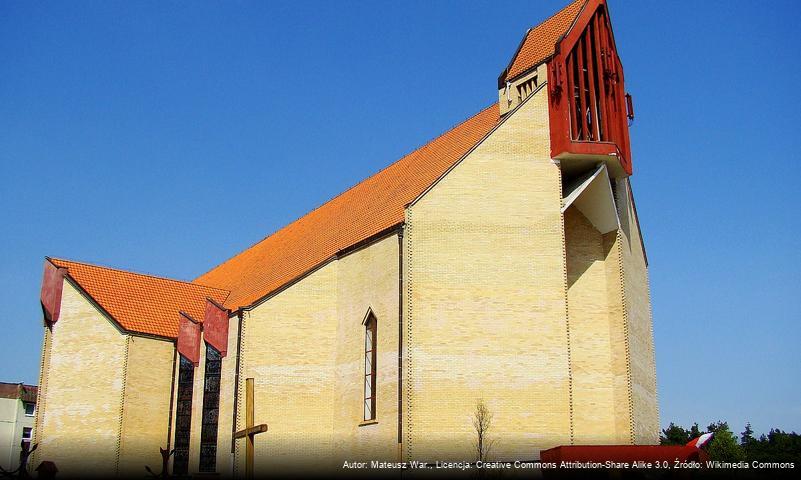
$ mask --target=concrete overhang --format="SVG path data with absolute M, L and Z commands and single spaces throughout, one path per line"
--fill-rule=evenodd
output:
M 563 191 L 562 214 L 573 204 L 579 210 L 591 222 L 600 233 L 604 234 L 619 229 L 620 223 L 607 169 L 605 163 L 601 163 L 594 169 L 564 186 Z

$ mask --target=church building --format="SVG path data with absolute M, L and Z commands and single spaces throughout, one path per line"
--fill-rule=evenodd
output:
M 493 460 L 535 460 L 541 450 L 561 445 L 657 444 L 659 423 L 647 259 L 630 181 L 634 169 L 628 129 L 634 115 L 605 0 L 576 0 L 526 33 L 497 82 L 497 102 L 304 216 L 191 281 L 179 281 L 47 256 L 42 284 L 44 336 L 31 465 L 53 461 L 61 475 L 139 476 L 162 470 L 159 449 L 174 450 L 167 469 L 177 475 L 244 476 L 248 467 L 247 442 L 254 441 L 253 467 L 256 475 L 282 470 L 339 469 L 344 461 L 475 460 L 473 415 L 479 400 L 492 412 Z M 235 434 L 254 425 L 267 425 L 252 437 Z

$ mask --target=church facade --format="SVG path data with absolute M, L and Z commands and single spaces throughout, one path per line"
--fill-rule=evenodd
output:
M 498 101 L 417 150 L 192 281 L 186 282 L 47 257 L 42 286 L 44 339 L 32 466 L 49 459 L 66 475 L 142 475 L 146 466 L 161 471 L 160 447 L 175 451 L 167 467 L 172 474 L 243 476 L 246 468 L 245 442 L 234 434 L 248 427 L 246 379 L 253 379 L 253 420 L 268 429 L 255 437 L 255 471 L 341 468 L 343 461 L 475 459 L 473 413 L 479 400 L 492 412 L 493 459 L 533 460 L 541 449 L 570 444 L 657 444 L 659 424 L 647 260 L 631 187 L 632 162 L 627 125 L 633 113 L 604 0 L 576 0 L 527 33 L 498 81 Z

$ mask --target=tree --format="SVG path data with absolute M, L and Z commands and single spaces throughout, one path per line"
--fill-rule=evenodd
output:
M 476 440 L 474 444 L 477 461 L 486 461 L 492 448 L 496 441 L 490 437 L 489 432 L 492 426 L 493 415 L 483 400 L 479 399 L 476 404 L 472 421 L 476 434 Z
M 704 449 L 709 453 L 712 459 L 726 461 L 738 461 L 742 460 L 764 462 L 790 463 L 801 464 L 801 435 L 795 432 L 788 433 L 777 428 L 772 428 L 768 434 L 762 434 L 757 438 L 752 426 L 748 422 L 739 438 L 731 432 L 727 422 L 719 421 L 708 425 L 707 430 L 716 434 Z M 670 445 L 685 444 L 691 439 L 697 438 L 703 433 L 696 422 L 689 430 L 672 423 L 667 428 L 661 431 L 660 440 L 661 445 Z
M 668 428 L 662 430 L 662 435 L 660 435 L 660 445 L 684 445 L 690 440 L 688 432 L 683 428 L 671 422 Z
M 730 462 L 737 462 L 745 460 L 745 455 L 735 436 L 730 430 L 726 422 L 719 421 L 708 426 L 708 431 L 714 433 L 714 436 L 706 450 L 712 460 L 716 460 Z
M 753 444 L 756 440 L 754 436 L 753 437 L 754 432 L 749 421 L 745 426 L 745 430 L 741 434 L 741 439 L 740 441 L 741 445 L 745 446 Z
M 773 462 L 794 462 L 796 465 L 801 464 L 801 435 L 794 432 L 788 433 L 776 428 L 770 430 L 765 441 L 761 443 L 762 456 L 761 460 Z
M 758 440 L 754 436 L 754 432 L 749 421 L 745 426 L 745 430 L 741 433 L 740 444 L 745 456 L 748 460 L 752 460 L 758 453 L 760 449 Z
M 728 426 L 727 422 L 722 421 L 718 420 L 720 421 L 712 423 L 707 427 L 707 431 L 713 433 L 717 433 L 718 430 L 725 430 L 730 432 L 729 426 Z

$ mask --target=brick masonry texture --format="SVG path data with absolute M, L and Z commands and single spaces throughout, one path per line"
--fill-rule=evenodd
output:
M 408 361 L 404 389 L 407 394 L 405 451 L 407 458 L 472 458 L 473 429 L 470 418 L 478 399 L 483 399 L 494 414 L 495 455 L 499 458 L 533 458 L 540 447 L 570 442 L 570 379 L 562 228 L 560 170 L 550 159 L 546 92 L 539 90 L 407 212 L 406 268 L 410 287 L 406 296 Z
M 648 275 L 646 263 L 630 183 L 626 180 L 618 180 L 618 208 L 621 221 L 620 242 L 625 292 L 625 315 L 628 326 L 628 337 L 630 356 L 630 365 L 632 408 L 632 426 L 634 442 L 640 444 L 658 444 L 659 423 L 658 404 L 656 385 L 655 360 Z
M 298 459 L 313 458 L 320 469 L 341 466 L 340 458 L 395 460 L 397 449 L 398 277 L 399 241 L 395 234 L 323 266 L 300 281 L 263 302 L 245 314 L 242 337 L 242 353 L 238 402 L 237 429 L 244 428 L 244 378 L 255 377 L 255 422 L 269 424 L 269 432 L 256 440 L 256 472 L 295 467 Z M 363 426 L 364 330 L 362 322 L 369 308 L 378 321 L 377 397 L 377 423 Z M 237 443 L 237 472 L 244 473 L 244 441 Z
M 161 460 L 159 448 L 167 448 L 167 427 L 169 423 L 169 408 L 171 388 L 171 369 L 174 353 L 174 347 L 172 342 L 137 336 L 129 336 L 127 352 L 127 373 L 125 379 L 123 413 L 120 443 L 120 473 L 140 474 L 148 464 L 156 473 L 161 470 Z
M 55 461 L 61 475 L 92 474 L 101 476 L 118 473 L 142 473 L 146 464 L 158 468 L 162 460 L 157 447 L 166 445 L 173 343 L 161 340 L 125 335 L 76 288 L 69 282 L 64 283 L 61 318 L 45 336 L 41 388 L 35 441 L 40 444 L 33 462 L 44 460 Z
M 610 311 L 610 300 L 620 301 L 619 288 L 617 296 L 609 294 L 607 283 L 608 269 L 615 275 L 619 273 L 618 262 L 613 259 L 606 260 L 610 253 L 605 248 L 603 237 L 578 209 L 571 207 L 565 212 L 566 251 L 568 278 L 568 312 L 571 330 L 574 430 L 574 442 L 578 444 L 611 444 L 628 443 L 630 437 L 627 430 L 617 433 L 616 415 L 623 414 L 628 421 L 628 408 L 615 410 L 615 404 L 618 400 L 628 404 L 627 394 L 615 395 L 615 376 L 626 376 L 625 359 L 625 347 L 619 334 L 614 342 L 612 337 L 616 329 L 622 329 L 620 308 L 615 312 Z M 622 362 L 613 362 L 623 356 Z

